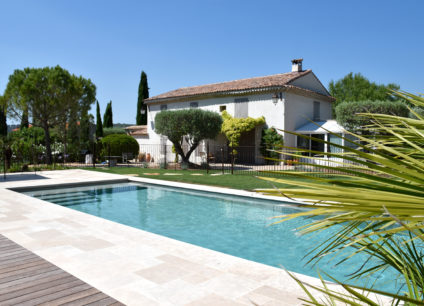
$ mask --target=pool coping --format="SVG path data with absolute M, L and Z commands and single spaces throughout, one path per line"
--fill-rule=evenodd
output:
M 0 230 L 4 235 L 116 299 L 129 305 L 139 305 L 141 300 L 150 305 L 202 305 L 224 303 L 231 305 L 249 305 L 253 302 L 259 305 L 275 303 L 283 305 L 300 305 L 301 301 L 296 298 L 305 295 L 300 287 L 284 270 L 204 248 L 134 228 L 20 194 L 15 191 L 44 186 L 38 181 L 26 184 L 9 182 L 8 187 L 0 186 L 0 222 Z M 48 184 L 47 188 L 93 184 L 129 181 L 239 196 L 285 202 L 280 197 L 266 196 L 253 192 L 144 178 L 126 177 L 101 173 L 93 174 L 93 179 L 84 179 L 88 171 L 63 170 L 62 183 Z M 149 275 L 140 277 L 139 273 L 149 273 L 166 265 L 166 271 L 158 271 L 159 274 L 173 269 L 182 272 L 184 276 L 172 275 L 176 278 L 169 282 L 156 284 L 149 281 Z M 321 282 L 316 278 L 293 272 L 299 278 L 318 286 Z M 200 270 L 193 274 L 185 275 L 187 269 L 181 269 L 181 263 L 191 265 Z M 209 279 L 193 283 L 187 277 Z M 86 272 L 96 265 L 95 273 Z M 114 275 L 117 279 L 110 280 L 108 275 Z M 133 258 L 144 258 L 141 262 Z M 72 235 L 68 235 L 67 231 L 72 231 Z M 60 175 L 56 170 L 55 175 Z
M 129 176 L 128 179 L 129 181 L 138 182 L 157 185 L 173 187 L 206 192 L 213 193 L 224 194 L 242 197 L 247 198 L 252 198 L 271 201 L 277 202 L 281 202 L 281 205 L 301 206 L 307 204 L 306 202 L 302 202 L 302 199 L 291 199 L 278 196 L 272 196 L 264 195 L 258 192 L 236 189 L 206 185 L 188 183 L 184 183 L 157 179 L 153 179 L 141 177 L 137 177 Z

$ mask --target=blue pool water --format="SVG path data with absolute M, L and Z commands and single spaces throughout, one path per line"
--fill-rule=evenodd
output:
M 159 186 L 130 183 L 123 184 L 103 185 L 24 192 L 27 194 L 60 205 L 140 229 L 207 248 L 265 264 L 312 276 L 317 276 L 317 270 L 328 272 L 337 279 L 342 280 L 359 268 L 366 258 L 357 256 L 340 266 L 334 265 L 338 260 L 320 262 L 318 266 L 305 265 L 307 261 L 303 256 L 333 234 L 329 232 L 300 236 L 294 229 L 311 222 L 311 220 L 300 218 L 271 226 L 273 216 L 298 212 L 300 208 L 275 202 L 202 192 L 194 192 L 186 190 Z M 362 285 L 377 280 L 377 288 L 394 291 L 393 285 L 387 285 L 393 278 L 393 271 L 375 275 L 372 279 L 362 280 Z

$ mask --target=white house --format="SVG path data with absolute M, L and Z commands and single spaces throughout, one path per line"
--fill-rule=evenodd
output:
M 256 117 L 264 116 L 268 127 L 273 127 L 279 130 L 295 131 L 311 121 L 325 121 L 332 118 L 332 103 L 334 99 L 312 71 L 302 69 L 302 59 L 294 59 L 292 63 L 292 71 L 286 73 L 197 86 L 181 88 L 157 95 L 144 101 L 148 106 L 148 126 L 138 126 L 144 132 L 137 133 L 137 127 L 131 127 L 130 133 L 136 138 L 140 145 L 140 152 L 148 153 L 153 150 L 153 146 L 161 143 L 161 136 L 155 133 L 154 119 L 157 113 L 163 110 L 177 110 L 187 108 L 198 108 L 218 112 L 225 110 L 234 117 Z M 243 136 L 240 142 L 240 146 L 255 147 L 254 161 L 258 164 L 261 160 L 259 150 L 262 127 L 258 127 L 253 131 Z M 283 132 L 285 146 L 297 146 L 297 140 L 295 136 Z M 216 139 L 209 142 L 214 145 L 226 145 L 226 139 L 224 135 L 219 135 Z M 205 148 L 201 146 L 194 157 L 201 155 Z

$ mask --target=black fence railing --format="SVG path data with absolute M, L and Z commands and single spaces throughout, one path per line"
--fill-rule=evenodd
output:
M 295 158 L 278 150 L 273 151 L 269 148 L 264 148 L 252 146 L 242 146 L 235 148 L 223 145 L 217 145 L 201 144 L 193 151 L 188 160 L 184 161 L 175 151 L 172 145 L 164 144 L 151 144 L 141 145 L 138 153 L 134 151 L 134 147 L 124 145 L 116 148 L 102 146 L 98 143 L 93 142 L 84 146 L 65 146 L 61 144 L 52 144 L 52 161 L 48 164 L 44 146 L 35 143 L 20 146 L 15 144 L 2 145 L 2 153 L 0 157 L 0 168 L 3 175 L 7 173 L 18 172 L 38 171 L 44 169 L 56 169 L 98 167 L 124 167 L 157 168 L 173 170 L 182 169 L 190 169 L 203 170 L 209 173 L 224 173 L 254 175 L 287 175 L 291 173 L 325 176 L 333 174 L 343 174 L 348 169 L 358 165 L 345 160 L 326 157 L 323 152 L 317 159 L 301 158 Z M 190 148 L 183 145 L 183 150 L 186 154 Z

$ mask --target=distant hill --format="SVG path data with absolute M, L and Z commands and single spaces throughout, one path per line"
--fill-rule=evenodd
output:
M 20 124 L 11 124 L 13 125 L 8 125 L 7 127 L 8 133 L 12 131 L 12 130 L 20 127 Z
M 125 127 L 134 125 L 135 124 L 120 123 L 114 123 L 113 126 L 115 128 L 125 128 Z

